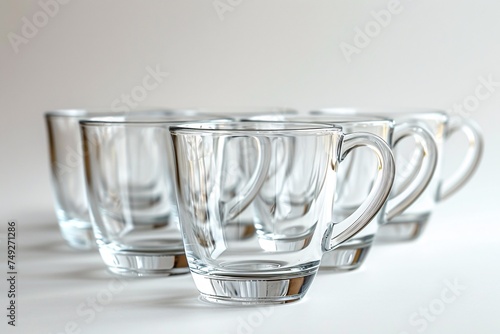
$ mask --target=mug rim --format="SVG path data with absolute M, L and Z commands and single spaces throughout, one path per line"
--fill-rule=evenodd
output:
M 250 114 L 267 114 L 265 113 L 273 114 L 277 114 L 294 115 L 300 112 L 296 109 L 289 107 L 274 106 L 269 106 L 202 106 L 187 108 L 204 113 L 221 116 L 229 116 L 227 115 L 236 116 Z
M 335 115 L 331 114 L 299 114 L 295 115 L 287 115 L 283 116 L 283 120 L 277 120 L 276 121 L 297 122 L 317 123 L 345 125 L 347 124 L 352 125 L 360 124 L 361 125 L 373 124 L 378 125 L 389 125 L 394 128 L 394 120 L 390 118 L 373 115 L 361 114 L 348 114 L 344 115 L 338 114 Z M 267 116 L 271 117 L 274 115 L 262 115 L 260 116 L 249 117 L 243 120 L 273 122 L 275 120 L 265 119 Z M 359 120 L 352 119 L 352 120 L 347 119 L 343 120 L 335 119 L 335 117 L 359 117 Z
M 153 107 L 149 108 L 145 108 L 135 109 L 127 111 L 114 111 L 109 108 L 67 108 L 50 110 L 45 112 L 44 116 L 48 118 L 56 117 L 67 118 L 71 118 L 86 117 L 84 118 L 123 116 L 129 115 L 150 114 L 181 115 L 197 114 L 201 115 L 205 113 L 192 108 L 178 108 L 180 109 L 170 108 Z
M 115 115 L 117 116 L 103 117 L 91 117 L 93 118 L 79 120 L 79 124 L 86 127 L 109 126 L 151 126 L 167 126 L 170 124 L 174 125 L 186 123 L 209 123 L 213 121 L 218 121 L 222 123 L 234 121 L 232 118 L 224 118 L 219 116 L 201 115 L 200 114 L 198 120 L 195 115 L 190 116 L 188 115 L 164 115 L 157 118 L 153 118 L 149 119 L 145 118 L 139 119 L 122 119 L 125 115 Z
M 447 112 L 438 108 L 416 107 L 390 107 L 386 108 L 354 107 L 328 107 L 326 108 L 318 108 L 309 111 L 309 114 L 316 115 L 340 114 L 353 115 L 372 116 L 395 120 L 393 119 L 399 116 L 422 115 L 434 116 L 448 118 L 449 116 Z
M 173 126 L 170 128 L 170 132 L 175 135 L 183 133 L 202 134 L 219 134 L 223 135 L 242 134 L 247 134 L 252 133 L 257 135 L 259 134 L 292 133 L 311 133 L 319 131 L 336 132 L 343 133 L 341 127 L 330 124 L 323 123 L 301 122 L 275 121 L 258 121 L 248 120 L 236 121 L 231 121 L 218 123 L 217 121 L 208 123 L 209 122 L 191 122 Z M 249 128 L 244 126 L 252 123 L 272 126 L 269 128 Z M 214 125 L 238 125 L 232 128 L 210 128 L 207 126 Z

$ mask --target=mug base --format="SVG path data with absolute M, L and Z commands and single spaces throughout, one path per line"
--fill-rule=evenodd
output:
M 200 293 L 200 298 L 204 301 L 212 303 L 227 305 L 241 305 L 283 304 L 294 302 L 299 300 L 304 296 L 314 279 L 317 269 L 309 273 L 304 273 L 300 276 L 286 278 L 276 277 L 267 279 L 262 277 L 231 277 L 202 275 L 192 272 L 192 276 Z
M 431 214 L 426 212 L 425 214 L 415 215 L 402 215 L 380 226 L 377 235 L 377 242 L 381 242 L 385 243 L 392 242 L 401 242 L 415 240 L 423 233 Z
M 80 250 L 87 250 L 96 249 L 97 247 L 91 224 L 92 223 L 88 222 L 69 220 L 71 221 L 59 221 L 59 225 L 62 236 L 70 247 Z
M 320 269 L 339 271 L 349 271 L 357 269 L 363 264 L 373 244 L 374 237 L 373 235 L 359 240 L 350 240 L 333 250 L 324 254 L 321 260 Z
M 107 266 L 109 271 L 120 276 L 137 277 L 144 277 L 167 276 L 181 274 L 185 274 L 189 272 L 186 256 L 182 251 L 172 252 L 174 251 L 148 250 L 142 252 L 139 250 L 115 250 L 105 246 L 101 246 L 99 250 L 103 260 Z

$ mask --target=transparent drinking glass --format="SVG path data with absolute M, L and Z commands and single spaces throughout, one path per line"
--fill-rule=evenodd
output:
M 280 116 L 278 120 L 283 120 L 295 122 L 305 122 L 324 123 L 341 127 L 346 134 L 366 132 L 380 137 L 392 148 L 399 142 L 408 137 L 414 139 L 417 147 L 426 152 L 421 164 L 415 169 L 411 182 L 406 182 L 404 191 L 396 194 L 392 191 L 387 202 L 370 224 L 352 238 L 344 243 L 334 250 L 325 254 L 321 262 L 321 267 L 339 270 L 352 270 L 360 267 L 366 258 L 373 243 L 379 227 L 389 219 L 401 213 L 414 202 L 427 186 L 433 175 L 437 160 L 437 148 L 431 134 L 420 126 L 408 123 L 401 123 L 396 126 L 392 119 L 370 115 L 354 114 L 347 114 L 334 108 L 311 112 L 309 115 L 302 115 Z M 341 220 L 352 214 L 368 195 L 377 176 L 377 167 L 375 158 L 369 150 L 360 149 L 351 153 L 338 168 L 338 178 L 334 211 L 336 219 Z M 274 121 L 275 115 L 251 117 L 249 120 Z M 285 164 L 290 162 L 282 160 L 281 167 L 286 169 Z M 398 174 L 399 166 L 396 159 L 396 175 Z
M 438 160 L 436 170 L 428 186 L 418 200 L 401 214 L 391 219 L 382 227 L 377 235 L 377 239 L 384 241 L 399 241 L 415 239 L 420 235 L 430 219 L 432 211 L 437 204 L 453 195 L 467 183 L 477 169 L 481 160 L 484 142 L 479 126 L 473 121 L 456 115 L 451 116 L 441 110 L 417 109 L 415 110 L 406 110 L 378 111 L 378 112 L 394 119 L 397 124 L 412 122 L 420 125 L 431 133 L 437 145 L 438 151 Z M 446 177 L 442 175 L 442 167 L 445 156 L 444 144 L 454 133 L 463 133 L 467 139 L 467 145 L 462 149 L 467 152 L 463 161 L 455 173 Z M 421 162 L 426 153 L 421 150 L 416 150 L 408 157 L 407 152 L 397 147 L 394 151 L 397 160 L 403 161 L 408 165 L 407 170 L 411 170 Z
M 189 272 L 179 229 L 178 213 L 175 196 L 175 181 L 174 158 L 169 130 L 170 126 L 188 121 L 211 120 L 208 116 L 200 115 L 196 116 L 162 115 L 156 118 L 149 115 L 128 114 L 121 116 L 94 118 L 80 122 L 82 135 L 85 165 L 86 188 L 96 242 L 103 260 L 109 270 L 114 273 L 129 276 L 162 276 Z
M 97 117 L 124 115 L 125 113 L 106 110 L 65 109 L 46 112 L 45 119 L 48 135 L 51 178 L 55 210 L 62 236 L 70 246 L 79 249 L 91 249 L 96 247 L 91 224 L 87 199 L 85 188 L 81 134 L 80 135 L 79 121 Z M 176 115 L 203 115 L 200 111 L 186 109 L 182 110 L 165 110 L 159 109 L 146 109 L 130 112 L 126 114 L 148 115 L 155 118 L 164 117 L 172 117 Z
M 394 165 L 391 150 L 383 140 L 371 134 L 361 133 L 344 135 L 339 128 L 324 124 L 281 122 L 233 122 L 229 123 L 186 124 L 171 128 L 176 160 L 178 208 L 187 258 L 191 272 L 203 300 L 219 303 L 251 304 L 268 303 L 285 303 L 300 299 L 306 293 L 318 269 L 322 255 L 352 237 L 370 222 L 384 203 L 390 191 L 394 176 Z M 336 220 L 333 210 L 338 167 L 351 150 L 358 147 L 368 147 L 373 151 L 379 168 L 372 190 L 353 214 L 341 221 Z M 229 240 L 224 233 L 224 227 L 251 205 L 254 211 L 253 218 L 260 236 L 243 240 Z M 240 180 L 242 186 L 237 193 L 227 193 L 225 184 L 230 164 L 227 158 L 232 156 L 233 151 L 243 151 L 245 169 Z M 285 170 L 277 169 L 283 159 L 290 161 Z

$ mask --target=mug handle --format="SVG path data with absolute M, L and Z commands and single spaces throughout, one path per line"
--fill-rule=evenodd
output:
M 393 219 L 396 216 L 400 214 L 416 201 L 422 192 L 426 189 L 434 174 L 437 165 L 438 151 L 436 143 L 431 134 L 426 130 L 418 125 L 406 124 L 396 125 L 393 137 L 393 148 L 403 139 L 407 137 L 413 137 L 417 139 L 418 144 L 421 148 L 422 162 L 414 168 L 418 169 L 411 174 L 407 183 L 401 192 L 387 201 L 385 221 Z
M 438 201 L 445 200 L 455 193 L 468 182 L 478 167 L 481 159 L 484 147 L 484 141 L 479 126 L 471 120 L 460 117 L 460 121 L 454 124 L 451 124 L 445 136 L 445 141 L 453 134 L 460 131 L 464 132 L 468 140 L 468 149 L 464 160 L 458 170 L 447 179 L 441 181 L 438 193 Z
M 270 167 L 271 159 L 271 143 L 268 137 L 253 137 L 256 141 L 257 145 L 258 157 L 255 170 L 251 177 L 239 194 L 227 202 L 223 204 L 225 206 L 222 209 L 224 220 L 231 220 L 238 216 L 242 211 L 246 209 L 258 193 L 262 186 L 268 176 L 268 171 Z M 220 180 L 224 175 L 220 174 L 219 177 Z
M 383 206 L 391 190 L 395 175 L 395 168 L 393 156 L 391 150 L 384 140 L 375 135 L 368 133 L 356 133 L 344 135 L 340 145 L 338 160 L 341 163 L 347 155 L 354 149 L 358 147 L 369 147 L 375 154 L 378 161 L 378 174 L 373 186 L 368 196 L 364 201 L 352 214 L 342 221 L 338 223 L 330 223 L 327 228 L 323 236 L 322 244 L 322 248 L 324 252 L 332 250 L 356 234 L 368 224 L 375 216 Z

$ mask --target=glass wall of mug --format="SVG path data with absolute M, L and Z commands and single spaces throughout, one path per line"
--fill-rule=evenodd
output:
M 206 114 L 223 117 L 228 117 L 236 121 L 246 118 L 261 116 L 271 116 L 278 120 L 284 120 L 285 117 L 292 115 L 297 115 L 298 111 L 292 108 L 287 107 L 267 106 L 234 106 L 230 107 L 196 107 L 190 109 L 195 110 Z M 225 187 L 224 191 L 228 193 L 237 193 L 241 190 L 244 171 L 244 152 L 236 150 L 226 152 L 231 156 L 227 157 L 229 164 L 225 182 Z M 236 239 L 243 239 L 253 237 L 256 231 L 253 221 L 254 219 L 253 207 L 249 206 L 237 217 L 225 226 L 225 232 L 227 236 Z

